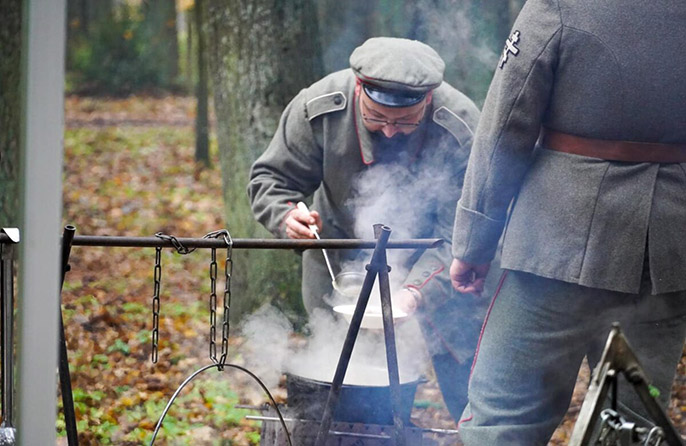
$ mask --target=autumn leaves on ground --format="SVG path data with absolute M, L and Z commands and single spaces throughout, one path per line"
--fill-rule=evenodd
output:
M 162 250 L 161 317 L 159 331 L 159 363 L 150 362 L 152 317 L 151 304 L 155 250 L 148 248 L 73 248 L 63 294 L 63 307 L 80 445 L 149 445 L 153 429 L 173 392 L 190 373 L 209 363 L 207 352 L 208 313 L 205 296 L 209 296 L 208 269 L 209 251 L 182 256 L 169 250 Z M 196 168 L 193 158 L 193 101 L 181 98 L 149 100 L 132 99 L 115 101 L 68 98 L 66 104 L 64 183 L 64 223 L 76 226 L 78 235 L 153 236 L 157 231 L 184 237 L 198 237 L 224 226 L 220 175 L 214 170 Z M 236 391 L 249 383 L 232 373 L 210 370 L 185 389 L 169 412 L 155 444 L 246 445 L 258 443 L 258 426 L 244 418 L 247 411 L 234 408 L 240 401 Z M 64 436 L 64 426 L 60 418 L 58 426 Z
M 150 248 L 107 248 L 74 246 L 70 259 L 71 271 L 67 274 L 63 295 L 63 311 L 80 445 L 148 445 L 157 421 L 174 391 L 190 374 L 209 363 L 209 252 L 203 249 L 184 256 L 167 249 L 162 250 L 161 308 L 159 330 L 159 361 L 155 365 L 150 362 L 152 317 L 151 306 L 155 250 Z M 158 232 L 184 237 L 198 237 L 225 227 L 220 175 L 215 144 L 213 150 L 214 168 L 201 168 L 194 163 L 194 101 L 189 98 L 176 98 L 107 100 L 69 97 L 66 101 L 64 184 L 64 223 L 76 226 L 78 235 L 151 236 Z M 259 424 L 244 417 L 253 412 L 236 406 L 261 404 L 265 399 L 257 384 L 238 372 L 210 369 L 188 385 L 173 404 L 154 444 L 159 445 L 259 445 Z M 419 389 L 412 421 L 423 427 L 454 429 L 433 379 Z M 682 399 L 686 396 L 682 378 L 678 378 L 671 417 L 681 423 Z M 241 363 L 241 338 L 232 335 L 228 362 Z M 573 417 L 567 419 L 551 444 L 564 445 L 573 425 Z M 573 404 L 572 416 L 578 411 L 585 384 L 580 381 Z M 63 417 L 58 418 L 59 444 L 66 444 Z M 271 389 L 280 402 L 285 396 L 284 389 Z M 454 438 L 437 438 L 439 444 L 456 444 Z

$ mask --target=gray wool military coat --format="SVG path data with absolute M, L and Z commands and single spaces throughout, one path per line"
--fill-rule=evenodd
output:
M 420 126 L 396 153 L 383 152 L 381 143 L 365 128 L 357 111 L 356 76 L 348 69 L 327 76 L 299 93 L 285 109 L 273 140 L 251 169 L 248 191 L 254 214 L 258 220 L 277 237 L 285 237 L 284 219 L 297 202 L 312 198 L 311 209 L 319 211 L 323 220 L 322 238 L 373 238 L 372 224 L 383 223 L 392 229 L 391 239 L 440 237 L 450 242 L 456 198 L 455 191 L 460 191 L 479 110 L 466 96 L 445 83 L 434 90 L 432 102 Z M 389 263 L 393 264 L 390 280 L 398 286 L 413 286 L 421 290 L 427 307 L 437 306 L 451 294 L 448 271 L 452 257 L 449 243 L 441 248 L 417 252 L 389 252 Z M 331 282 L 320 250 L 310 250 L 303 253 L 303 297 L 308 311 L 321 304 L 321 298 L 331 292 Z M 331 252 L 334 273 L 350 269 L 351 262 L 360 261 L 354 268 L 362 273 L 371 254 L 340 250 Z
M 528 0 L 517 20 L 494 75 L 476 136 L 456 217 L 453 239 L 453 256 L 474 263 L 484 263 L 491 259 L 513 203 L 503 242 L 502 267 L 587 286 L 629 293 L 638 293 L 645 254 L 649 259 L 653 294 L 686 289 L 686 164 L 668 164 L 616 162 L 547 150 L 536 142 L 542 127 L 589 138 L 645 142 L 686 143 L 686 3 L 682 0 L 624 0 L 620 18 L 615 17 L 617 8 L 605 8 L 606 0 Z

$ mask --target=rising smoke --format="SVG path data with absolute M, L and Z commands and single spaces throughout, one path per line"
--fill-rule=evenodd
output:
M 261 378 L 269 388 L 277 385 L 282 373 L 290 373 L 310 379 L 326 382 L 330 382 L 333 378 L 347 331 L 349 326 L 345 321 L 334 318 L 332 314 L 321 311 L 311 315 L 307 328 L 309 335 L 305 343 L 295 337 L 293 328 L 285 315 L 275 308 L 267 305 L 261 308 L 246 319 L 242 331 L 245 341 L 244 357 L 247 367 Z M 383 331 L 362 329 L 357 338 L 345 380 L 345 384 L 365 385 L 369 386 L 388 385 L 388 380 Z M 396 326 L 396 341 L 401 381 L 408 381 L 416 379 L 423 373 L 427 358 L 421 354 L 426 350 L 417 331 L 418 327 L 411 321 Z

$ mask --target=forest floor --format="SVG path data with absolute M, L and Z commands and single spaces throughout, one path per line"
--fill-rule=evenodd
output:
M 180 255 L 167 248 L 161 252 L 162 273 L 158 363 L 151 364 L 152 297 L 155 250 L 150 248 L 111 248 L 73 247 L 63 295 L 63 309 L 80 445 L 149 445 L 157 421 L 173 393 L 189 374 L 210 363 L 208 356 L 208 252 L 199 250 L 189 255 Z M 213 167 L 203 168 L 194 163 L 194 99 L 184 97 L 109 99 L 67 97 L 66 104 L 63 223 L 75 225 L 78 235 L 152 236 L 159 231 L 181 237 L 199 237 L 225 226 L 220 172 L 215 141 L 211 150 Z M 172 406 L 154 444 L 159 445 L 259 445 L 259 422 L 245 418 L 258 412 L 241 407 L 264 404 L 265 396 L 252 380 L 229 368 L 224 373 L 211 368 L 186 387 Z M 426 383 L 419 386 L 411 419 L 419 427 L 452 430 L 457 429 L 441 399 L 435 380 L 429 369 Z M 589 372 L 585 366 L 580 373 L 571 408 L 550 444 L 557 446 L 566 444 L 585 393 Z M 669 414 L 682 432 L 686 432 L 686 361 L 682 357 Z M 228 363 L 244 364 L 243 339 L 231 330 Z M 457 444 L 455 435 L 433 435 L 439 445 Z M 271 390 L 278 402 L 285 402 L 286 393 L 282 383 Z M 60 445 L 67 445 L 62 417 L 58 421 Z

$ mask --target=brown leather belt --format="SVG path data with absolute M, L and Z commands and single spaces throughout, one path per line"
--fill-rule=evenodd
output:
M 559 132 L 544 128 L 542 142 L 545 149 L 613 161 L 663 163 L 686 163 L 686 144 L 671 144 L 593 139 Z

